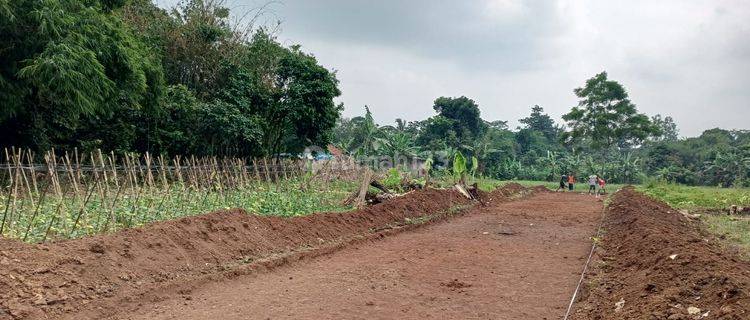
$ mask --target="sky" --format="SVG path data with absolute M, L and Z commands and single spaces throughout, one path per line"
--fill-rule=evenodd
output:
M 432 102 L 439 96 L 466 96 L 477 102 L 485 121 L 507 120 L 514 129 L 519 119 L 529 115 L 532 105 L 540 105 L 557 121 L 578 102 L 572 91 L 600 71 L 607 71 L 609 78 L 624 85 L 641 113 L 674 117 L 682 136 L 695 136 L 709 128 L 750 129 L 750 0 L 638 0 L 620 1 L 598 0 L 408 0 L 282 0 L 268 3 L 263 21 L 281 21 L 277 39 L 285 45 L 300 44 L 304 50 L 315 55 L 322 65 L 336 72 L 342 94 L 337 100 L 345 104 L 344 117 L 362 116 L 366 104 L 379 124 L 392 124 L 396 119 L 421 120 L 433 115 Z M 235 17 L 264 5 L 268 1 L 246 0 L 226 0 Z M 162 7 L 170 7 L 177 0 L 155 0 Z

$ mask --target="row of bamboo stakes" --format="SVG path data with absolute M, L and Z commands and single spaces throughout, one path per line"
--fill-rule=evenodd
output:
M 0 196 L 4 197 L 5 203 L 0 203 L 2 218 L 0 222 L 0 236 L 15 223 L 20 220 L 30 220 L 22 240 L 26 241 L 32 228 L 39 228 L 33 224 L 43 204 L 53 198 L 55 215 L 60 220 L 72 211 L 76 218 L 68 232 L 73 233 L 79 226 L 80 219 L 93 196 L 105 203 L 110 212 L 103 228 L 105 233 L 109 227 L 109 219 L 114 219 L 113 212 L 117 202 L 128 197 L 135 197 L 135 201 L 147 192 L 168 195 L 173 188 L 178 188 L 189 196 L 193 192 L 216 193 L 221 196 L 228 191 L 246 187 L 254 183 L 279 181 L 300 176 L 306 169 L 304 161 L 296 159 L 261 158 L 257 159 L 205 157 L 204 158 L 175 156 L 171 158 L 160 155 L 126 153 L 118 155 L 113 152 L 107 153 L 97 150 L 87 153 L 81 153 L 76 149 L 70 152 L 58 152 L 51 150 L 39 156 L 30 150 L 14 148 L 4 148 L 4 161 L 0 162 Z M 46 240 L 54 219 L 50 221 L 42 241 Z M 77 208 L 66 207 L 71 202 L 77 204 Z M 156 209 L 155 204 L 149 204 L 148 210 Z

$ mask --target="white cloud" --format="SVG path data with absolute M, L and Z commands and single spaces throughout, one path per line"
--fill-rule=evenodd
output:
M 527 8 L 523 1 L 517 0 L 487 0 L 485 6 L 486 10 L 483 11 L 483 14 L 487 17 L 494 20 L 501 20 L 514 19 L 526 13 Z

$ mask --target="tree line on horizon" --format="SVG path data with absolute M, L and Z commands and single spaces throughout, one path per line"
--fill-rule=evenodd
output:
M 507 122 L 482 120 L 477 103 L 466 97 L 439 97 L 434 103 L 435 116 L 419 121 L 398 120 L 394 126 L 378 126 L 367 107 L 363 116 L 341 119 L 342 104 L 335 104 L 334 98 L 340 95 L 336 73 L 320 65 L 314 56 L 297 45 L 282 45 L 274 36 L 277 25 L 258 26 L 263 7 L 241 22 L 234 22 L 220 0 L 183 0 L 170 10 L 159 8 L 150 0 L 0 0 L 0 147 L 21 147 L 37 151 L 77 149 L 174 155 L 258 157 L 299 154 L 306 146 L 334 144 L 354 155 L 371 156 L 404 155 L 426 157 L 435 152 L 461 153 L 479 159 L 479 174 L 502 179 L 555 180 L 561 172 L 599 173 L 612 182 L 637 182 L 649 177 L 687 184 L 733 186 L 750 185 L 750 134 L 746 131 L 712 129 L 695 138 L 678 138 L 677 126 L 670 117 L 650 116 L 639 113 L 622 85 L 608 78 L 605 72 L 596 75 L 574 91 L 580 102 L 563 117 L 565 123 L 557 124 L 537 105 L 515 130 L 508 127 Z
M 521 125 L 514 130 L 508 127 L 507 121 L 489 121 L 482 119 L 478 103 L 466 97 L 440 97 L 432 104 L 436 114 L 424 120 L 410 121 L 396 118 L 395 125 L 381 126 L 375 123 L 367 105 L 363 116 L 340 119 L 335 130 L 335 145 L 358 157 L 416 157 L 427 159 L 439 154 L 445 159 L 451 159 L 450 155 L 459 152 L 464 155 L 475 157 L 479 160 L 479 172 L 485 176 L 500 179 L 539 180 L 553 181 L 568 173 L 572 173 L 582 178 L 595 173 L 614 183 L 637 183 L 656 180 L 692 185 L 733 186 L 750 186 L 750 130 L 707 129 L 700 137 L 680 138 L 678 128 L 671 117 L 657 114 L 650 117 L 637 111 L 624 86 L 608 77 L 605 71 L 587 80 L 584 86 L 573 90 L 580 102 L 563 116 L 564 123 L 558 124 L 538 105 L 533 106 L 529 115 L 519 120 Z M 438 166 L 449 168 L 448 163 L 433 162 Z

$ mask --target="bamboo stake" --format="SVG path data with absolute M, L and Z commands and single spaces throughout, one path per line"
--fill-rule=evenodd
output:
M 108 202 L 108 198 L 110 194 L 110 189 L 109 191 L 110 186 L 109 177 L 107 173 L 107 168 L 104 162 L 103 155 L 100 149 L 97 149 L 98 157 L 98 162 L 101 168 L 103 177 L 104 177 L 104 194 L 101 201 L 104 205 Z
M 101 149 L 97 149 L 98 163 L 102 170 L 104 178 L 106 188 L 108 191 L 109 182 L 110 184 L 109 179 L 106 168 L 103 158 L 103 153 L 102 155 Z
M 53 215 L 47 227 L 43 238 L 41 242 L 44 243 L 48 237 L 50 231 L 53 224 L 56 220 L 57 219 L 57 215 Z M 61 202 L 59 205 L 58 203 L 57 209 L 59 210 L 61 206 Z
M 175 166 L 176 170 L 177 180 L 178 180 L 180 184 L 184 186 L 184 184 L 181 167 L 182 166 L 180 162 L 180 156 L 175 156 L 174 161 Z
M 135 173 L 136 175 L 139 174 L 140 178 L 144 183 L 145 185 L 147 182 L 147 178 L 144 172 L 143 166 L 141 164 L 140 156 L 137 156 L 134 152 L 132 155 L 133 157 L 132 162 L 134 166 L 136 166 L 137 171 Z
M 50 152 L 51 166 L 51 170 L 54 174 L 57 187 L 57 193 L 60 198 L 62 195 L 62 187 L 60 183 L 60 178 L 58 172 L 58 160 L 56 156 L 55 150 L 53 147 Z
M 8 222 L 9 228 L 12 227 L 14 220 L 15 215 L 17 211 L 17 200 L 19 197 L 19 185 L 20 177 L 18 168 L 15 169 L 17 170 L 13 170 L 14 179 L 15 183 L 13 189 L 13 197 L 12 208 Z M 14 162 L 15 163 L 16 156 L 15 155 L 15 149 L 11 147 L 11 152 L 13 156 Z M 23 206 L 23 198 L 21 204 Z
M 110 154 L 108 158 L 109 163 L 112 170 L 112 174 L 114 182 L 115 182 L 115 186 L 119 188 L 120 185 L 119 182 L 116 165 L 117 161 L 116 157 L 114 153 L 115 152 L 110 152 Z
M 272 164 L 275 181 L 278 182 L 279 180 L 279 176 L 278 171 L 279 173 L 278 166 L 278 165 L 276 157 L 273 157 L 272 160 Z
M 10 201 L 11 203 L 13 185 L 15 184 L 15 180 L 11 180 L 11 185 L 8 190 L 8 195 L 5 206 L 2 223 L 0 225 L 0 237 L 2 236 L 5 228 L 7 217 L 8 219 L 8 213 L 10 206 Z M 7 153 L 7 148 L 6 151 Z
M 31 230 L 33 228 L 34 222 L 38 214 L 39 210 L 43 203 L 46 197 L 46 195 L 50 185 L 49 181 L 45 187 L 43 192 L 40 197 L 40 199 L 37 204 L 36 208 L 31 218 L 25 234 L 23 238 L 24 243 L 26 241 Z
M 188 201 L 190 201 L 192 192 L 193 190 L 192 188 L 188 188 L 187 198 L 187 202 Z M 185 203 L 186 201 L 180 201 L 181 203 L 180 212 L 183 212 L 184 210 Z
M 10 159 L 7 148 L 4 148 L 5 155 L 8 162 L 8 176 L 10 181 L 10 185 L 8 191 L 8 196 L 5 207 L 2 223 L 0 226 L 0 236 L 2 236 L 6 224 L 6 220 L 8 220 L 8 212 L 11 205 L 11 200 L 14 194 L 15 184 L 16 179 L 14 179 L 11 168 L 10 163 Z M 14 207 L 15 205 L 15 198 L 14 201 Z M 11 213 L 12 215 L 12 210 Z
M 242 170 L 243 182 L 242 186 L 244 187 L 248 185 L 250 180 L 249 177 L 249 175 L 246 164 L 247 163 L 245 158 L 240 159 L 242 160 L 238 160 L 239 164 L 240 165 Z
M 271 179 L 270 178 L 269 168 L 268 165 L 267 158 L 264 157 L 263 159 L 264 169 L 266 180 L 268 183 Z
M 147 175 L 147 179 L 149 187 L 153 187 L 154 185 L 154 180 L 151 168 L 152 159 L 148 151 L 145 154 L 146 169 Z
M 282 168 L 284 179 L 287 180 L 289 179 L 287 172 L 286 162 L 282 160 L 281 162 L 282 164 Z
M 255 175 L 256 181 L 261 181 L 261 178 L 259 173 L 258 166 L 257 162 L 255 158 L 252 159 L 253 168 Z
M 110 221 L 111 218 L 112 223 L 115 227 L 116 229 L 116 216 L 115 209 L 117 201 L 122 190 L 122 185 L 118 185 L 116 193 L 115 196 L 110 207 L 109 213 L 105 221 L 105 225 L 103 231 L 105 234 L 108 230 Z
M 34 162 L 33 152 L 29 149 L 26 151 L 28 152 L 27 159 L 29 164 L 30 170 L 31 179 L 35 194 L 39 194 L 39 191 L 37 185 L 36 172 Z
M 85 208 L 88 203 L 95 188 L 95 186 L 91 186 L 91 188 L 89 188 L 88 193 L 83 203 L 80 208 L 78 215 L 76 218 L 69 234 L 69 237 L 72 237 L 73 233 L 77 227 L 78 223 L 85 212 Z M 95 180 L 95 185 L 97 185 L 99 180 Z
M 20 187 L 24 188 L 27 192 L 28 197 L 32 207 L 36 206 L 35 205 L 35 200 L 34 200 L 32 187 L 30 184 L 23 167 L 23 162 L 24 152 L 20 149 L 18 149 L 18 153 L 15 157 L 15 165 L 18 171 L 23 179 L 21 180 L 25 183 Z
M 104 176 L 105 180 L 104 187 L 97 183 L 96 186 L 101 203 L 105 204 L 107 203 L 106 199 L 107 195 L 106 189 L 108 189 L 108 184 L 106 181 L 106 171 L 103 172 L 101 176 L 98 171 L 97 163 L 94 158 L 94 154 L 90 152 L 90 159 L 92 167 L 94 177 L 95 181 L 100 181 Z M 101 213 L 97 213 L 96 220 L 94 228 L 96 229 L 100 224 L 101 217 Z
M 164 190 L 168 190 L 168 184 L 166 176 L 167 167 L 165 166 L 164 157 L 163 155 L 160 155 L 159 158 L 160 174 L 162 182 L 162 185 Z
M 170 194 L 168 189 L 165 189 L 165 190 L 162 194 L 159 205 L 158 206 L 156 210 L 156 215 L 157 215 L 156 219 L 160 221 L 163 216 L 162 212 L 163 210 L 163 205 L 167 196 L 171 195 Z
M 133 198 L 133 204 L 131 208 L 131 213 L 129 217 L 128 218 L 127 227 L 131 227 L 132 225 L 132 221 L 133 217 L 137 215 L 138 203 L 140 201 L 140 197 L 145 186 L 145 182 L 144 181 L 144 186 L 141 186 L 141 183 L 137 184 L 138 189 L 136 193 L 135 198 Z
M 75 192 L 76 198 L 77 199 L 80 191 L 77 180 L 74 174 L 74 170 L 73 170 L 69 156 L 67 150 L 63 159 L 64 162 L 67 168 L 67 172 L 72 183 Z
M 76 165 L 76 179 L 80 181 L 81 181 L 81 169 L 79 159 L 78 151 L 77 147 L 74 147 L 74 158 Z
M 61 197 L 61 191 L 59 181 L 57 177 L 56 168 L 56 164 L 53 166 L 52 162 L 54 158 L 51 154 L 51 152 L 47 152 L 44 157 L 45 161 L 47 165 L 47 171 L 53 184 L 53 187 L 55 191 L 55 195 L 58 197 Z

